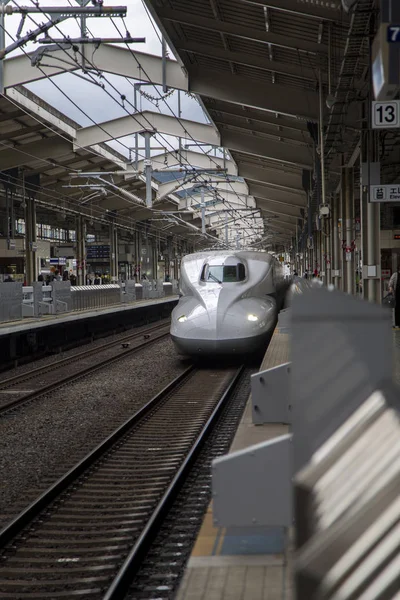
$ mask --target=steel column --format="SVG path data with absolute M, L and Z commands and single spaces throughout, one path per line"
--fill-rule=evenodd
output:
M 5 47 L 5 16 L 3 12 L 1 12 L 0 17 L 0 50 L 3 50 Z M 4 94 L 4 61 L 0 59 L 0 94 Z M 0 0 L 0 5 L 2 9 L 11 1 L 9 0 Z
M 335 195 L 332 202 L 332 269 L 336 272 L 340 272 L 341 265 L 340 262 L 340 253 L 339 238 L 338 219 L 339 197 Z M 333 282 L 336 288 L 340 289 L 341 285 L 341 276 L 334 275 Z
M 151 155 L 150 140 L 153 134 L 150 132 L 145 132 L 141 135 L 143 135 L 145 139 L 145 160 L 146 190 L 146 204 L 147 208 L 152 208 L 152 188 L 151 184 L 152 180 L 152 172 Z
M 369 301 L 379 303 L 381 302 L 381 291 L 380 268 L 381 264 L 380 249 L 380 203 L 370 203 L 368 196 L 367 215 L 367 265 L 377 266 L 377 279 L 369 278 L 367 281 L 367 297 Z M 373 131 L 369 131 L 369 136 L 368 163 L 375 162 L 379 158 L 378 137 L 377 133 Z M 368 185 L 368 195 L 370 188 Z
M 339 199 L 339 216 L 340 224 L 339 241 L 340 247 L 339 245 L 341 279 L 340 284 L 340 290 L 346 292 L 346 278 L 345 251 L 343 247 L 345 240 L 345 195 L 343 171 L 342 170 L 341 177 L 341 187 Z
M 327 283 L 326 260 L 326 231 L 325 233 L 326 226 L 325 219 L 321 220 L 320 242 L 321 264 L 321 274 L 322 272 L 321 279 L 325 285 Z
M 36 207 L 34 198 L 26 196 L 25 189 L 25 178 L 23 173 L 22 178 L 22 191 L 24 199 L 25 210 L 25 255 L 26 281 L 27 285 L 31 285 L 37 278 L 36 251 L 36 243 L 37 239 L 36 234 Z
M 85 285 L 86 281 L 86 223 L 82 216 L 78 216 L 76 220 L 76 235 L 77 269 L 77 285 Z
M 321 173 L 322 202 L 325 206 L 326 202 L 325 171 L 325 149 L 324 138 L 323 117 L 324 113 L 323 98 L 322 73 L 322 71 L 320 68 L 319 73 L 319 139 L 320 151 Z
M 112 284 L 118 280 L 118 232 L 114 222 L 110 223 L 110 274 Z
M 329 286 L 332 282 L 332 219 L 331 212 L 327 220 L 327 228 L 326 234 L 327 232 L 326 243 L 326 282 Z M 329 260 L 329 265 L 328 263 Z
M 201 213 L 202 229 L 202 233 L 205 234 L 206 232 L 205 213 L 205 196 L 204 187 L 201 187 Z
M 347 250 L 353 247 L 352 244 L 355 240 L 354 221 L 354 168 L 342 168 L 342 174 L 344 189 L 344 219 L 342 224 L 344 235 L 343 237 L 346 241 L 346 246 Z M 355 294 L 355 278 L 354 255 L 354 250 L 349 251 L 351 252 L 345 251 L 346 287 L 345 291 L 349 294 Z

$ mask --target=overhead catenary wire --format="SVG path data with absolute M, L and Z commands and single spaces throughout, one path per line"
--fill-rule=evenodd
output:
M 156 86 L 154 86 L 159 95 L 161 100 L 165 103 L 174 116 L 184 129 L 183 125 L 179 119 L 166 101 L 165 96 L 162 96 Z M 138 122 L 134 115 L 133 115 L 127 111 L 124 101 L 121 105 L 105 88 L 102 89 L 121 107 L 125 110 L 130 117 L 135 119 Z M 119 90 L 102 74 L 102 77 L 112 88 L 121 98 L 122 96 Z M 77 50 L 81 56 L 85 58 L 85 61 L 89 63 L 95 70 L 98 70 L 96 66 L 91 62 L 83 54 L 78 48 Z M 159 137 L 165 141 L 172 149 L 174 151 L 176 150 L 172 145 L 163 135 L 158 133 Z M 121 37 L 121 42 L 125 41 L 118 27 L 115 23 L 111 17 L 111 20 L 118 33 Z M 194 138 L 189 133 L 188 137 L 193 140 L 198 147 L 205 153 L 202 148 Z M 136 110 L 138 109 L 130 101 L 125 98 L 125 101 Z M 139 67 L 147 77 L 150 80 L 149 76 L 139 63 L 138 64 Z M 134 55 L 128 45 L 128 49 L 132 54 L 138 63 L 135 53 Z M 62 31 L 61 31 L 57 25 L 55 25 L 56 29 L 63 35 Z M 191 168 L 194 166 L 186 159 L 186 161 Z M 67 55 L 69 58 L 69 55 L 64 48 L 61 48 Z M 152 125 L 149 120 L 145 118 L 149 124 L 152 129 Z M 45 9 L 41 9 L 41 13 L 45 14 Z M 234 187 L 230 184 L 233 192 L 235 193 Z M 34 19 L 30 19 L 36 24 L 37 24 Z M 37 6 L 34 0 L 30 0 L 36 5 Z M 232 208 L 233 212 L 238 209 Z M 218 165 L 214 160 L 213 162 L 218 166 Z M 67 42 L 69 38 L 65 38 Z M 59 45 L 56 41 L 57 45 Z
M 57 202 L 61 200 L 64 204 L 62 205 L 57 204 L 53 205 L 53 210 L 60 212 L 70 211 L 75 209 L 75 211 L 85 217 L 104 222 L 109 224 L 109 221 L 105 220 L 107 215 L 100 211 L 96 205 L 92 204 L 90 208 L 91 212 L 90 214 L 76 210 L 80 207 L 75 207 L 71 209 L 65 205 L 65 202 L 73 205 L 73 202 L 70 196 L 66 196 L 50 194 L 46 188 L 40 188 L 41 195 Z M 123 222 L 118 221 L 119 217 L 116 215 L 112 215 L 110 210 L 110 217 L 114 218 L 117 225 L 131 231 L 143 232 L 138 221 L 134 220 L 134 213 L 132 217 L 124 218 Z M 37 185 L 29 185 L 25 180 L 25 191 L 36 195 L 38 191 Z M 156 236 L 160 231 L 158 228 L 146 223 L 146 225 L 142 225 L 142 228 L 148 228 L 154 232 L 149 234 Z M 8 173 L 7 177 L 15 182 L 16 186 L 21 184 L 20 179 L 12 176 Z M 186 239 L 183 234 L 175 233 L 176 237 L 182 240 Z M 97 212 L 98 216 L 92 214 L 93 210 Z M 130 225 L 126 225 L 127 219 Z M 197 234 L 201 237 L 201 231 Z M 116 193 L 115 197 L 120 197 Z M 36 202 L 41 203 L 37 199 Z M 138 204 L 137 208 L 141 208 Z
M 120 104 L 107 90 L 105 90 L 112 99 L 117 102 L 120 107 L 121 105 L 123 109 L 127 112 L 125 106 Z M 71 100 L 74 105 L 77 106 L 76 103 L 75 103 L 67 96 L 63 90 L 57 86 L 56 86 L 62 94 L 63 93 L 67 98 L 67 99 Z M 111 84 L 110 83 L 107 79 L 102 76 L 111 86 L 118 94 L 120 94 L 119 89 L 118 91 L 116 87 Z M 94 122 L 95 125 L 101 127 L 99 128 L 103 128 L 100 126 L 83 111 L 82 112 L 93 122 Z M 44 76 L 48 78 L 47 74 L 42 71 L 44 70 L 40 69 Z M 162 136 L 159 137 L 161 137 L 166 141 L 167 141 L 168 145 L 172 147 L 170 143 Z M 176 115 L 173 112 L 171 108 L 169 106 L 167 102 L 167 105 L 170 109 L 174 115 L 176 119 Z M 91 66 L 98 71 L 98 70 L 96 66 L 92 64 Z M 193 169 L 193 167 L 188 160 L 189 167 L 190 165 Z M 66 52 L 67 55 L 70 60 L 70 55 Z M 117 29 L 118 32 L 121 36 L 121 34 L 118 28 Z M 94 83 L 97 83 L 93 78 L 92 79 Z M 45 14 L 45 9 L 41 11 Z M 165 103 L 165 99 L 161 97 L 161 98 Z M 54 85 L 54 82 L 49 78 L 52 82 Z M 134 115 L 132 115 L 130 116 L 134 118 Z M 193 137 L 192 139 L 196 142 L 196 139 L 195 141 Z M 175 148 L 173 148 L 173 151 L 175 151 Z M 234 211 L 237 209 L 231 209 Z M 79 106 L 78 108 L 81 110 Z M 110 135 L 107 133 L 106 131 L 107 135 Z M 85 150 L 87 150 L 86 147 Z M 33 19 L 32 20 L 35 22 Z M 110 137 L 112 137 L 111 135 Z
M 198 142 L 190 133 L 186 131 L 183 125 L 179 116 L 177 116 L 171 107 L 166 100 L 159 91 L 155 85 L 156 90 L 160 96 L 160 100 L 164 102 L 172 114 L 173 116 L 185 131 L 188 135 L 188 136 L 201 151 L 204 154 L 206 154 L 202 146 Z M 130 47 L 126 44 L 128 50 L 131 54 L 145 75 L 149 78 L 149 77 L 145 70 L 140 64 L 136 56 Z M 122 34 L 120 30 L 114 20 L 111 16 L 111 21 L 116 29 L 118 33 L 122 39 Z M 236 193 L 231 183 L 228 182 L 233 192 Z M 218 164 L 211 156 L 207 155 L 214 162 L 217 166 Z

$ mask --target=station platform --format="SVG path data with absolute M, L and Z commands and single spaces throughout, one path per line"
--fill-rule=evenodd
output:
M 118 305 L 113 305 L 102 308 L 52 315 L 45 315 L 38 318 L 27 318 L 22 321 L 6 322 L 0 324 L 0 353 L 2 357 L 2 367 L 15 366 L 21 362 L 35 359 L 42 355 L 73 347 L 113 332 L 121 331 L 133 327 L 138 327 L 160 319 L 167 318 L 178 301 L 178 296 L 163 297 L 165 298 L 140 300 L 133 303 Z
M 291 586 L 290 565 L 287 540 L 282 544 L 282 534 L 274 529 L 256 528 L 249 530 L 237 529 L 231 530 L 213 525 L 212 502 L 206 514 L 183 579 L 177 595 L 177 600 L 278 600 L 291 598 Z M 283 424 L 267 424 L 255 426 L 252 422 L 252 409 L 250 397 L 230 450 L 233 452 L 284 434 L 288 432 L 288 426 Z M 289 333 L 277 325 L 261 366 L 260 370 L 271 368 L 289 361 Z
M 281 546 L 281 538 L 272 530 L 257 531 L 241 530 L 231 531 L 213 525 L 212 503 L 210 503 L 180 586 L 176 598 L 180 600 L 291 600 L 294 596 L 291 568 L 291 539 L 285 539 L 285 547 Z M 252 410 L 250 397 L 230 450 L 233 452 L 287 433 L 288 425 L 273 424 L 255 425 L 252 422 Z M 259 371 L 280 365 L 289 361 L 289 335 L 286 330 L 277 327 L 275 331 Z M 393 330 L 393 379 L 400 386 L 400 330 Z

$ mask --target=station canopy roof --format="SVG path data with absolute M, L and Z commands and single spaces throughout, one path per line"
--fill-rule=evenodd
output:
M 125 47 L 101 44 L 88 65 L 101 73 L 114 74 L 185 92 L 198 98 L 206 114 L 207 122 L 198 122 L 150 110 L 126 112 L 126 116 L 82 127 L 61 114 L 25 88 L 28 83 L 69 71 L 79 72 L 81 64 L 74 49 L 56 44 L 49 48 L 4 59 L 5 98 L 0 100 L 0 171 L 23 168 L 29 185 L 40 175 L 39 201 L 104 218 L 111 212 L 118 223 L 126 227 L 135 222 L 149 222 L 164 234 L 188 237 L 198 244 L 211 245 L 223 240 L 228 227 L 231 242 L 240 233 L 243 244 L 287 245 L 304 225 L 309 195 L 317 203 L 320 183 L 315 175 L 319 149 L 318 128 L 320 109 L 319 80 L 322 84 L 327 186 L 329 194 L 337 189 L 342 164 L 354 165 L 360 153 L 360 105 L 368 95 L 369 37 L 373 0 L 360 0 L 351 16 L 345 13 L 339 0 L 195 0 L 144 0 L 175 58 L 165 60 Z M 137 165 L 109 145 L 111 141 L 148 130 L 176 141 L 175 147 L 152 153 L 153 209 L 146 207 L 146 163 L 142 158 Z M 206 237 L 201 232 L 201 202 L 205 204 Z M 80 172 L 107 173 L 99 179 L 78 176 Z M 178 138 L 191 142 L 178 150 Z M 390 149 L 395 141 L 388 137 Z

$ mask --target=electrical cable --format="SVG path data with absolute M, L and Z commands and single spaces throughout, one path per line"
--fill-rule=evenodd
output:
M 178 121 L 183 128 L 184 130 L 184 128 L 178 117 L 176 116 L 174 112 L 166 101 L 166 100 L 165 96 L 162 96 L 158 89 L 154 86 L 156 90 L 159 94 L 160 96 L 160 100 L 161 100 L 166 103 L 167 106 L 171 111 L 173 115 Z M 128 50 L 132 53 L 138 63 L 139 69 L 143 71 L 143 72 L 147 77 L 150 81 L 150 79 L 146 72 L 141 66 L 136 57 L 128 46 Z M 134 118 L 134 115 L 130 114 L 126 109 L 123 103 L 122 106 L 116 99 L 107 92 L 107 90 L 103 90 L 105 91 L 116 101 L 118 105 L 122 107 L 129 115 L 130 116 Z M 122 97 L 119 90 L 112 84 L 111 84 L 107 78 L 102 75 L 103 79 L 108 82 L 109 85 Z M 115 23 L 113 19 L 111 17 L 111 20 L 118 32 L 122 40 L 122 35 L 118 27 Z M 175 148 L 173 148 L 171 144 L 165 139 L 165 137 L 160 134 L 158 134 L 163 140 L 167 142 L 167 143 L 175 152 Z M 189 137 L 195 142 L 196 146 L 198 146 L 198 142 L 189 134 Z M 63 35 L 62 31 L 61 31 L 57 25 L 55 25 L 56 29 Z M 88 60 L 78 49 L 78 51 L 86 61 Z M 127 102 L 137 111 L 137 107 L 134 107 L 128 100 Z M 148 119 L 146 118 L 147 121 L 152 128 L 152 125 Z M 96 69 L 96 66 L 91 63 L 90 63 L 93 68 Z M 45 14 L 45 10 L 41 9 L 41 13 Z M 187 161 L 189 165 L 193 168 L 193 165 L 190 164 L 190 161 Z M 231 184 L 232 191 L 235 192 L 235 191 L 232 185 Z M 214 164 L 218 165 L 214 160 Z M 37 26 L 37 23 L 32 19 L 35 23 Z M 35 0 L 31 0 L 32 3 Z M 185 129 L 185 133 L 189 133 L 186 131 Z M 232 208 L 232 210 L 237 210 L 233 208 Z M 160 38 L 158 34 L 159 40 Z M 67 42 L 68 38 L 66 38 Z M 127 79 L 126 76 L 125 79 Z M 154 29 L 154 24 L 153 27 Z M 88 30 L 87 26 L 86 27 Z
M 156 90 L 160 96 L 160 100 L 164 102 L 174 117 L 184 130 L 184 127 L 181 121 L 179 116 L 175 114 L 175 113 L 164 97 L 163 98 L 161 94 L 158 89 L 154 86 Z M 136 56 L 128 44 L 125 43 L 126 47 L 133 57 L 137 63 L 139 67 L 143 72 L 149 80 L 149 77 L 145 70 L 141 66 Z M 203 148 L 193 137 L 190 133 L 185 130 L 185 133 L 188 133 L 188 136 L 195 144 L 200 149 L 203 154 L 207 154 L 206 153 Z M 123 39 L 122 33 L 115 22 L 114 18 L 112 16 L 110 19 L 118 33 L 121 37 Z M 233 192 L 236 193 L 231 184 L 230 185 Z M 217 164 L 216 161 L 213 161 L 216 166 L 218 166 L 218 162 Z M 160 36 L 157 37 L 160 39 Z
M 98 126 L 106 132 L 106 133 L 109 137 L 110 134 L 104 130 L 104 128 L 97 123 L 86 113 L 80 109 L 72 99 L 70 99 L 64 91 L 56 85 L 57 89 L 70 101 L 88 118 L 97 126 Z M 125 106 L 120 104 L 107 90 L 105 90 L 110 97 L 115 101 L 116 101 L 119 106 L 123 106 L 121 107 L 126 110 Z M 107 79 L 102 76 L 113 89 L 121 96 L 121 95 L 119 91 L 116 87 L 111 84 L 110 83 Z M 169 106 L 168 103 L 166 103 L 168 107 L 176 118 L 177 118 L 173 111 L 172 110 Z M 119 34 L 120 36 L 121 34 L 121 33 L 115 23 L 114 24 Z M 45 77 L 49 79 L 49 77 L 44 73 L 42 69 L 40 69 L 41 71 L 45 76 Z M 56 28 L 60 31 L 61 35 L 63 35 L 62 31 L 59 29 L 57 25 L 56 24 Z M 91 64 L 92 67 L 98 71 L 98 70 L 95 65 Z M 161 99 L 165 102 L 166 102 L 165 98 L 162 97 L 160 93 Z M 67 54 L 68 58 L 70 58 L 70 55 L 63 49 L 66 54 Z M 44 15 L 45 14 L 45 10 L 41 9 L 41 11 Z M 37 25 L 36 21 L 30 17 L 33 22 Z M 197 146 L 197 143 L 192 136 L 190 136 L 196 144 Z M 92 81 L 95 83 L 97 83 L 93 78 L 92 76 Z M 163 136 L 160 137 L 166 141 L 167 141 Z M 170 144 L 171 148 L 173 146 L 168 142 L 167 142 L 169 146 Z M 193 168 L 189 161 L 187 161 L 192 168 Z M 133 108 L 135 108 L 131 103 L 130 103 Z M 50 78 L 50 82 L 51 80 L 54 85 L 54 83 Z M 83 57 L 83 55 L 80 51 L 80 53 Z M 133 117 L 135 116 L 133 115 L 129 115 Z M 175 151 L 175 148 L 173 148 L 173 151 Z M 233 186 L 231 186 L 234 192 Z M 67 41 L 68 41 L 67 37 L 66 40 Z M 16 5 L 18 6 L 17 2 Z M 150 121 L 149 124 L 151 125 Z M 36 3 L 35 6 L 37 6 Z M 87 61 L 86 57 L 85 58 Z M 145 74 L 147 75 L 146 72 Z M 125 147 L 127 148 L 126 145 Z M 236 209 L 231 209 L 234 210 Z M 157 89 L 156 87 L 155 89 Z M 128 112 L 127 110 L 126 112 Z M 129 112 L 128 114 L 130 114 Z M 112 137 L 111 135 L 110 137 Z M 130 51 L 130 48 L 129 49 Z M 140 68 L 140 65 L 139 66 Z M 215 164 L 215 161 L 214 162 Z

